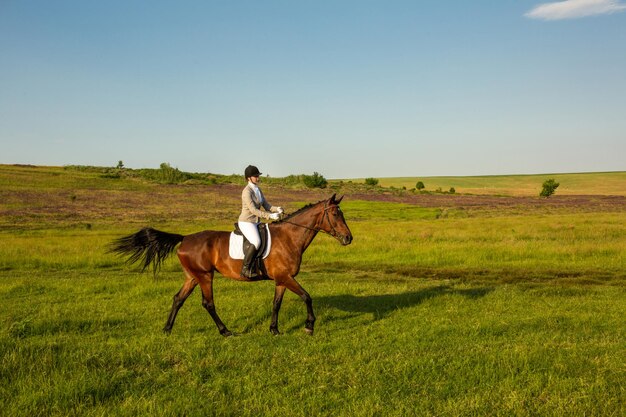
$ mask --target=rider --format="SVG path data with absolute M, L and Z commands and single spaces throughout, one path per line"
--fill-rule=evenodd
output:
M 240 277 L 253 278 L 257 277 L 257 273 L 253 270 L 252 265 L 254 259 L 261 242 L 258 229 L 258 225 L 261 218 L 273 220 L 278 220 L 284 211 L 281 207 L 272 206 L 265 198 L 258 185 L 260 173 L 256 166 L 249 165 L 245 170 L 244 174 L 247 181 L 247 185 L 242 192 L 242 210 L 238 220 L 238 224 L 241 231 L 246 238 L 251 243 L 244 254 L 243 266 Z M 266 211 L 259 210 L 262 206 Z

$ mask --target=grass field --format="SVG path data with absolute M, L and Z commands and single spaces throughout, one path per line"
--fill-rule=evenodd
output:
M 178 234 L 210 228 L 229 231 L 238 213 L 240 186 L 157 185 L 137 180 L 118 180 L 56 168 L 0 167 L 0 415 L 122 415 L 353 416 L 462 415 L 621 416 L 626 414 L 626 352 L 626 208 L 625 199 L 578 198 L 536 199 L 441 196 L 434 200 L 385 201 L 381 195 L 345 197 L 342 208 L 356 240 L 345 248 L 328 236 L 319 235 L 306 253 L 298 280 L 313 297 L 317 318 L 315 337 L 304 334 L 305 307 L 298 297 L 287 293 L 280 316 L 282 336 L 270 336 L 269 329 L 273 283 L 241 283 L 218 277 L 215 286 L 216 307 L 226 325 L 240 336 L 223 339 L 200 302 L 200 293 L 193 294 L 181 310 L 171 336 L 161 333 L 173 296 L 184 281 L 176 259 L 170 259 L 156 278 L 127 265 L 104 250 L 111 240 L 148 224 Z M 327 196 L 327 191 L 300 191 L 264 186 L 266 197 L 290 211 Z

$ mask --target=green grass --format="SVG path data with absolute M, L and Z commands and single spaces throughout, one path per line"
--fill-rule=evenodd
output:
M 436 191 L 439 187 L 443 191 L 448 191 L 453 186 L 457 193 L 521 196 L 539 196 L 544 181 L 551 178 L 560 183 L 559 187 L 556 191 L 556 195 L 626 195 L 626 171 L 621 172 L 556 174 L 524 175 L 480 176 L 452 176 L 379 178 L 379 185 L 383 187 L 390 187 L 414 189 L 418 181 L 422 181 L 426 187 L 424 191 Z M 354 182 L 364 182 L 364 179 L 355 179 Z
M 7 165 L 0 165 L 0 189 L 4 191 L 9 190 L 35 189 L 41 192 L 62 189 L 70 192 L 76 189 L 115 189 L 145 191 L 155 187 L 155 185 L 136 179 L 128 179 L 124 181 L 106 176 L 97 172 L 68 170 L 62 167 L 31 167 Z
M 316 246 L 311 248 L 311 256 L 321 256 L 322 250 L 327 254 L 325 259 L 342 267 L 355 267 L 371 271 L 383 270 L 408 274 L 419 277 L 427 271 L 454 272 L 460 277 L 476 274 L 488 274 L 496 278 L 534 276 L 585 276 L 602 280 L 607 276 L 626 276 L 626 242 L 624 238 L 626 219 L 625 213 L 581 213 L 583 214 L 510 216 L 489 218 L 471 218 L 427 220 L 381 221 L 365 224 L 355 223 L 353 227 L 355 238 L 351 250 L 344 254 L 340 254 L 340 248 Z
M 222 320 L 238 337 L 223 339 L 202 304 L 199 292 L 193 294 L 180 312 L 171 335 L 161 333 L 174 296 L 184 279 L 174 255 L 155 279 L 150 273 L 142 274 L 105 251 L 110 240 L 149 224 L 171 232 L 188 233 L 206 228 L 229 230 L 238 209 L 238 196 L 220 187 L 155 185 L 128 179 L 84 178 L 85 173 L 43 168 L 19 168 L 32 174 L 19 182 L 9 168 L 0 170 L 0 298 L 0 416 L 60 415 L 135 415 L 350 416 L 462 415 L 621 416 L 626 414 L 626 324 L 626 210 L 622 207 L 507 207 L 467 210 L 462 207 L 420 207 L 408 204 L 352 200 L 348 195 L 341 205 L 355 238 L 351 246 L 342 247 L 331 236 L 319 235 L 305 254 L 299 280 L 313 298 L 318 321 L 313 338 L 303 332 L 306 311 L 301 299 L 288 292 L 280 316 L 281 337 L 269 333 L 273 282 L 241 283 L 218 277 L 215 284 L 215 303 Z M 299 207 L 313 196 L 271 188 L 272 195 L 290 197 L 288 207 Z
M 315 337 L 308 337 L 300 330 L 305 316 L 303 304 L 294 295 L 286 298 L 281 317 L 284 336 L 270 337 L 268 330 L 272 288 L 270 283 L 248 285 L 220 279 L 216 285 L 219 312 L 231 328 L 243 335 L 228 340 L 219 336 L 196 293 L 182 310 L 171 336 L 160 334 L 171 296 L 179 287 L 178 273 L 166 273 L 156 283 L 149 278 L 124 272 L 90 274 L 66 272 L 37 277 L 25 272 L 1 277 L 2 304 L 2 397 L 11 399 L 5 415 L 130 415 L 145 414 L 174 415 L 411 415 L 415 412 L 425 415 L 621 415 L 624 410 L 624 290 L 615 286 L 477 285 L 456 282 L 354 275 L 349 273 L 303 274 L 301 280 L 314 296 L 319 323 Z

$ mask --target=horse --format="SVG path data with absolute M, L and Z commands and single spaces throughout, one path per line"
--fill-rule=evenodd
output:
M 110 247 L 110 251 L 126 257 L 129 264 L 141 262 L 143 272 L 151 265 L 155 275 L 161 264 L 174 250 L 179 243 L 177 254 L 186 279 L 180 290 L 174 295 L 172 307 L 163 331 L 170 334 L 179 310 L 198 284 L 202 290 L 202 304 L 214 321 L 220 334 L 226 337 L 234 335 L 221 320 L 216 311 L 213 296 L 213 280 L 215 272 L 232 279 L 241 281 L 274 280 L 275 288 L 270 328 L 270 332 L 274 335 L 280 334 L 278 327 L 278 316 L 284 294 L 287 289 L 299 296 L 305 303 L 307 311 L 307 318 L 305 322 L 305 332 L 313 336 L 315 320 L 311 296 L 295 279 L 300 269 L 303 254 L 319 232 L 328 234 L 336 239 L 345 247 L 354 240 L 339 205 L 343 197 L 337 200 L 335 193 L 331 198 L 307 205 L 280 220 L 268 225 L 271 235 L 271 251 L 264 261 L 264 266 L 259 277 L 251 279 L 240 276 L 243 261 L 231 258 L 229 254 L 229 241 L 231 232 L 207 230 L 185 236 L 161 231 L 151 228 L 144 228 L 136 233 L 115 240 Z

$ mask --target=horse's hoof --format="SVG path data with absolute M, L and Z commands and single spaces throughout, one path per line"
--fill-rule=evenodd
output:
M 280 331 L 276 328 L 271 328 L 270 331 L 272 334 L 272 335 L 276 336 L 280 335 Z
M 221 335 L 225 337 L 229 337 L 234 336 L 234 334 L 228 330 L 221 332 Z
M 314 330 L 309 328 L 305 328 L 304 330 L 308 335 L 313 336 Z
M 171 335 L 171 330 L 173 329 L 169 328 L 166 327 L 162 329 L 163 333 L 167 335 Z

